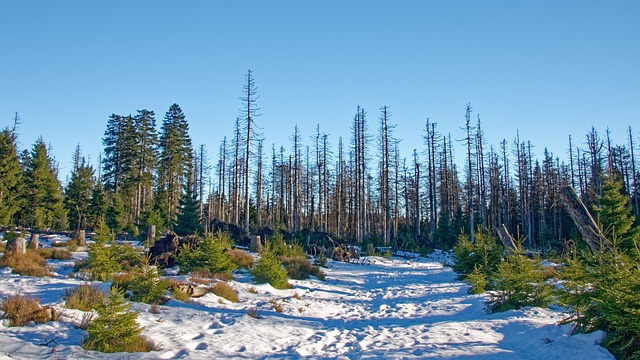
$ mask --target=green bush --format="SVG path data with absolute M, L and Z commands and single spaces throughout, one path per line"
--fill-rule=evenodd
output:
M 498 242 L 496 238 L 489 233 L 489 230 L 480 230 L 474 233 L 474 243 L 470 241 L 469 235 L 465 234 L 458 235 L 458 242 L 454 248 L 455 263 L 452 269 L 459 274 L 463 279 L 477 267 L 478 267 L 483 274 L 488 277 L 495 271 L 502 258 L 503 248 Z
M 106 300 L 106 294 L 96 286 L 85 285 L 81 285 L 76 287 L 65 290 L 64 298 L 65 300 L 65 307 L 85 311 L 89 311 L 95 308 Z
M 89 257 L 88 260 L 89 270 L 92 278 L 102 281 L 107 281 L 113 279 L 113 274 L 122 271 L 122 266 L 120 263 L 120 255 L 117 244 L 112 240 L 108 242 L 104 241 L 96 241 L 90 249 L 88 253 Z
M 304 249 L 299 243 L 295 242 L 288 244 L 285 241 L 281 233 L 279 232 L 275 232 L 268 241 L 270 247 L 272 252 L 278 257 L 287 257 L 306 256 Z
M 199 246 L 184 244 L 177 258 L 177 262 L 180 267 L 180 271 L 185 274 L 195 270 L 201 270 L 205 269 L 212 273 L 229 273 L 237 267 L 226 253 L 231 248 L 232 242 L 231 238 L 226 234 L 218 232 L 214 234 L 209 235 L 200 242 Z
M 493 290 L 490 297 L 487 301 L 487 309 L 491 312 L 499 312 L 514 309 L 520 309 L 526 306 L 538 306 L 543 307 L 548 305 L 551 300 L 552 292 L 550 286 L 544 283 L 543 274 L 536 266 L 533 261 L 521 254 L 514 253 L 507 256 L 504 261 L 499 264 L 495 273 L 492 278 Z
M 268 242 L 266 242 L 263 248 L 263 252 L 261 253 L 261 257 L 258 263 L 251 272 L 254 277 L 254 280 L 258 283 L 268 283 L 275 288 L 282 289 L 290 288 L 290 284 L 288 283 L 287 272 L 282 266 L 275 253 L 271 250 Z
M 147 259 L 142 266 L 134 271 L 135 277 L 130 284 L 128 289 L 133 293 L 132 300 L 143 302 L 149 304 L 159 303 L 169 287 L 169 281 L 161 279 L 155 266 L 150 265 Z
M 130 306 L 124 298 L 124 292 L 120 289 L 114 286 L 106 302 L 98 305 L 95 310 L 98 316 L 87 328 L 88 334 L 82 343 L 84 349 L 105 352 L 120 352 L 124 351 L 128 352 L 151 351 L 151 346 L 142 335 L 143 328 L 136 323 L 137 313 L 130 310 Z
M 306 257 L 298 256 L 290 258 L 282 258 L 282 264 L 286 270 L 289 278 L 300 280 L 304 280 L 308 278 L 312 275 L 316 277 L 321 280 L 324 280 L 325 274 L 321 271 L 319 267 L 314 265 L 310 263 Z
M 488 284 L 488 280 L 486 275 L 482 272 L 477 265 L 472 272 L 468 274 L 466 278 L 466 282 L 471 286 L 469 290 L 469 294 L 480 294 L 485 291 Z

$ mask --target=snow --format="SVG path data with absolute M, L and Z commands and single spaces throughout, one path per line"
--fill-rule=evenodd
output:
M 187 303 L 172 300 L 159 307 L 159 314 L 151 313 L 149 304 L 134 303 L 133 309 L 139 311 L 138 322 L 145 327 L 147 337 L 162 348 L 158 351 L 139 354 L 107 354 L 85 351 L 79 345 L 87 332 L 74 327 L 82 317 L 83 312 L 64 308 L 62 297 L 65 289 L 87 283 L 68 276 L 70 262 L 59 261 L 50 263 L 57 269 L 54 277 L 36 278 L 14 275 L 8 268 L 0 269 L 0 295 L 5 296 L 19 292 L 41 298 L 43 304 L 54 306 L 61 315 L 59 321 L 24 327 L 7 327 L 6 321 L 0 327 L 0 359 L 31 358 L 115 358 L 168 359 L 205 359 L 220 358 L 241 359 L 280 358 L 285 359 L 308 358 L 347 359 L 409 358 L 424 359 L 438 358 L 531 359 L 613 359 L 609 352 L 598 345 L 603 336 L 602 332 L 570 336 L 571 327 L 555 325 L 566 316 L 560 309 L 529 308 L 488 315 L 483 309 L 484 295 L 467 295 L 467 285 L 456 280 L 456 274 L 442 263 L 450 263 L 449 253 L 440 252 L 428 258 L 413 259 L 370 257 L 367 265 L 354 264 L 329 261 L 326 280 L 291 281 L 293 289 L 277 290 L 266 284 L 254 285 L 249 274 L 241 271 L 230 284 L 239 294 L 240 302 L 231 303 L 211 293 Z M 260 318 L 247 316 L 247 310 L 252 308 L 258 311 Z M 280 313 L 273 310 L 270 299 L 283 307 Z M 73 253 L 76 258 L 84 257 L 86 253 Z

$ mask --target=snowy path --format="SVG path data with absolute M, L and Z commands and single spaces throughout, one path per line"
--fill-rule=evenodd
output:
M 213 294 L 208 294 L 188 304 L 173 300 L 161 307 L 160 314 L 150 314 L 148 305 L 136 304 L 135 308 L 140 311 L 139 322 L 147 328 L 147 336 L 164 347 L 159 351 L 145 354 L 125 355 L 124 358 L 173 359 L 216 359 L 221 358 L 254 359 L 324 358 L 329 359 L 430 358 L 541 359 L 612 359 L 611 355 L 596 343 L 601 334 L 568 336 L 569 327 L 554 326 L 564 315 L 552 310 L 535 308 L 490 315 L 483 311 L 483 296 L 466 294 L 467 286 L 456 280 L 454 272 L 438 263 L 373 258 L 371 266 L 330 262 L 326 281 L 291 281 L 296 286 L 290 290 L 276 290 L 267 285 L 253 285 L 248 275 L 241 275 L 232 284 L 239 293 L 240 302 L 235 304 L 223 301 Z M 84 351 L 78 346 L 85 332 L 76 329 L 67 321 L 24 328 L 9 328 L 0 326 L 0 358 L 123 358 L 123 354 L 103 354 Z M 60 296 L 64 288 L 78 284 L 77 280 L 62 277 L 39 279 L 16 276 L 3 269 L 0 275 L 0 293 L 4 295 L 19 292 L 41 296 L 44 303 L 57 304 L 67 319 L 79 316 L 78 312 L 61 308 Z M 60 339 L 55 350 L 38 345 L 44 337 Z M 276 313 L 268 302 L 274 299 L 284 308 L 281 313 Z M 261 318 L 257 319 L 247 316 L 247 308 L 257 308 Z

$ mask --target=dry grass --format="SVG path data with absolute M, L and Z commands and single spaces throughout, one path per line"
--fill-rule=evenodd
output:
M 212 279 L 208 278 L 204 278 L 192 276 L 188 279 L 190 282 L 198 284 L 207 286 L 211 284 L 213 281 Z
M 82 316 L 81 320 L 79 324 L 75 325 L 76 328 L 83 330 L 87 330 L 87 329 L 91 324 L 92 323 L 95 316 L 95 313 L 91 312 L 85 312 Z
M 122 351 L 130 353 L 147 352 L 161 350 L 163 345 L 153 343 L 150 339 L 143 335 L 140 335 L 134 342 L 127 344 L 122 344 Z M 94 350 L 98 351 L 95 344 L 90 342 L 83 342 L 82 347 L 86 350 Z
M 45 259 L 36 252 L 29 251 L 25 254 L 11 253 L 5 253 L 0 260 L 0 268 L 8 266 L 12 268 L 14 273 L 24 276 L 44 277 L 50 275 L 51 270 L 48 266 L 47 268 Z
M 65 249 L 47 248 L 42 248 L 37 250 L 37 253 L 41 256 L 46 259 L 59 260 L 69 260 L 72 258 L 72 254 L 69 250 Z
M 283 309 L 283 306 L 274 299 L 272 299 L 268 301 L 274 311 L 278 313 L 282 313 Z
M 106 299 L 106 294 L 95 286 L 85 285 L 81 285 L 77 287 L 65 290 L 64 299 L 65 297 L 65 307 L 85 311 L 89 311 L 96 308 L 95 307 L 99 304 L 103 303 Z
M 174 299 L 180 301 L 185 302 L 185 303 L 190 301 L 191 297 L 186 291 L 183 291 L 178 288 L 174 288 L 173 293 L 173 295 Z
M 236 291 L 232 287 L 227 284 L 223 282 L 218 282 L 213 286 L 212 291 L 214 294 L 227 300 L 231 302 L 238 302 L 238 295 Z
M 248 309 L 247 310 L 247 314 L 248 316 L 256 319 L 260 319 L 262 318 L 259 313 L 256 307 L 252 307 Z
M 226 253 L 230 260 L 236 265 L 240 268 L 251 269 L 254 265 L 254 258 L 250 254 L 245 251 L 238 249 L 232 249 L 226 252 Z
M 2 302 L 0 309 L 3 313 L 3 318 L 9 318 L 9 326 L 24 326 L 32 321 L 36 323 L 44 323 L 51 320 L 51 316 L 47 315 L 47 311 L 40 306 L 40 300 L 24 295 L 17 294 L 6 297 Z
M 252 287 L 248 289 L 248 292 L 252 294 L 258 294 L 259 292 L 257 288 L 253 287 Z
M 296 299 L 297 300 L 301 300 L 301 295 L 300 295 L 296 292 L 295 292 L 292 297 Z
M 222 272 L 220 273 L 215 273 L 214 276 L 215 279 L 225 281 L 230 281 L 235 280 L 235 279 L 231 273 Z
M 213 278 L 213 274 L 207 269 L 196 269 L 190 272 L 192 276 L 206 279 L 210 279 Z

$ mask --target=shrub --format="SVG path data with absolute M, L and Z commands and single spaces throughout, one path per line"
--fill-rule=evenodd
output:
M 269 244 L 266 243 L 258 263 L 251 272 L 254 277 L 254 280 L 258 283 L 268 283 L 275 288 L 282 289 L 290 288 L 287 276 L 287 271 L 283 269 L 280 262 L 274 253 L 269 248 Z
M 65 300 L 65 307 L 85 311 L 89 311 L 95 308 L 106 300 L 106 294 L 96 286 L 85 285 L 81 285 L 76 287 L 65 290 L 64 298 Z
M 0 259 L 0 267 L 11 267 L 14 273 L 24 276 L 44 277 L 50 275 L 50 268 L 46 266 L 46 260 L 37 253 L 29 250 L 27 253 L 23 254 L 6 252 Z
M 282 263 L 287 272 L 289 277 L 293 279 L 302 280 L 308 279 L 310 275 L 315 275 L 318 279 L 323 280 L 325 275 L 318 266 L 315 266 L 308 261 L 306 257 L 297 256 L 290 258 L 283 258 Z
M 254 265 L 254 258 L 250 254 L 245 251 L 238 249 L 232 249 L 227 251 L 227 255 L 231 261 L 231 262 L 235 264 L 237 268 L 241 268 L 248 269 L 252 268 Z
M 149 264 L 149 260 L 146 258 L 144 265 L 134 271 L 135 276 L 129 287 L 133 294 L 132 300 L 151 304 L 160 302 L 169 286 L 169 280 L 161 280 L 156 267 Z
M 39 255 L 46 259 L 59 260 L 69 260 L 72 258 L 72 254 L 69 250 L 65 249 L 45 248 L 41 248 L 36 251 Z
M 231 302 L 238 302 L 238 295 L 236 291 L 230 286 L 227 284 L 223 282 L 218 282 L 213 286 L 212 291 L 215 295 L 222 297 Z
M 89 260 L 88 258 L 90 272 L 93 278 L 102 281 L 107 281 L 113 279 L 113 274 L 121 271 L 122 267 L 120 263 L 120 255 L 116 242 L 112 240 L 108 242 L 102 241 L 98 241 L 89 249 Z
M 175 300 L 181 301 L 187 303 L 185 302 L 189 302 L 190 298 L 191 298 L 189 293 L 178 288 L 173 288 L 173 296 Z
M 288 244 L 285 241 L 281 233 L 278 231 L 273 234 L 268 242 L 268 246 L 273 253 L 278 257 L 287 257 L 306 256 L 304 249 L 299 243 L 295 242 Z
M 228 273 L 235 269 L 236 265 L 232 262 L 226 253 L 231 247 L 232 241 L 228 235 L 219 232 L 208 236 L 200 242 L 199 246 L 184 244 L 177 258 L 177 262 L 179 265 L 182 273 L 188 273 L 194 270 L 205 269 L 212 273 Z
M 117 287 L 125 291 L 130 289 L 131 284 L 135 281 L 137 274 L 133 271 L 126 272 L 121 272 L 113 275 L 112 283 L 112 287 Z
M 551 289 L 548 285 L 544 284 L 542 274 L 535 264 L 525 256 L 521 254 L 514 253 L 507 256 L 505 260 L 499 264 L 496 273 L 492 279 L 494 289 L 487 303 L 487 309 L 491 312 L 499 312 L 514 309 L 520 309 L 525 306 L 547 306 L 551 298 Z
M 474 235 L 474 243 L 470 241 L 469 235 L 461 233 L 458 237 L 458 242 L 454 248 L 455 263 L 452 269 L 459 274 L 463 279 L 478 266 L 481 272 L 488 277 L 495 271 L 502 258 L 503 248 L 498 242 L 496 238 L 489 233 L 489 230 L 478 230 Z
M 3 313 L 3 318 L 9 318 L 9 326 L 24 326 L 32 321 L 36 323 L 44 323 L 50 320 L 50 316 L 47 316 L 46 312 L 41 308 L 39 300 L 25 295 L 16 294 L 7 297 L 2 302 L 0 309 Z
M 107 301 L 101 304 L 96 307 L 96 312 L 99 316 L 87 328 L 88 334 L 82 343 L 84 349 L 105 352 L 121 352 L 123 351 L 132 352 L 151 351 L 151 346 L 146 339 L 142 335 L 143 328 L 136 323 L 137 313 L 130 310 L 130 306 L 124 298 L 124 293 L 120 288 L 113 287 Z
M 469 290 L 469 294 L 479 294 L 484 292 L 488 284 L 488 280 L 486 276 L 480 269 L 477 265 L 476 265 L 473 271 L 469 274 L 467 276 L 465 280 L 471 286 Z

